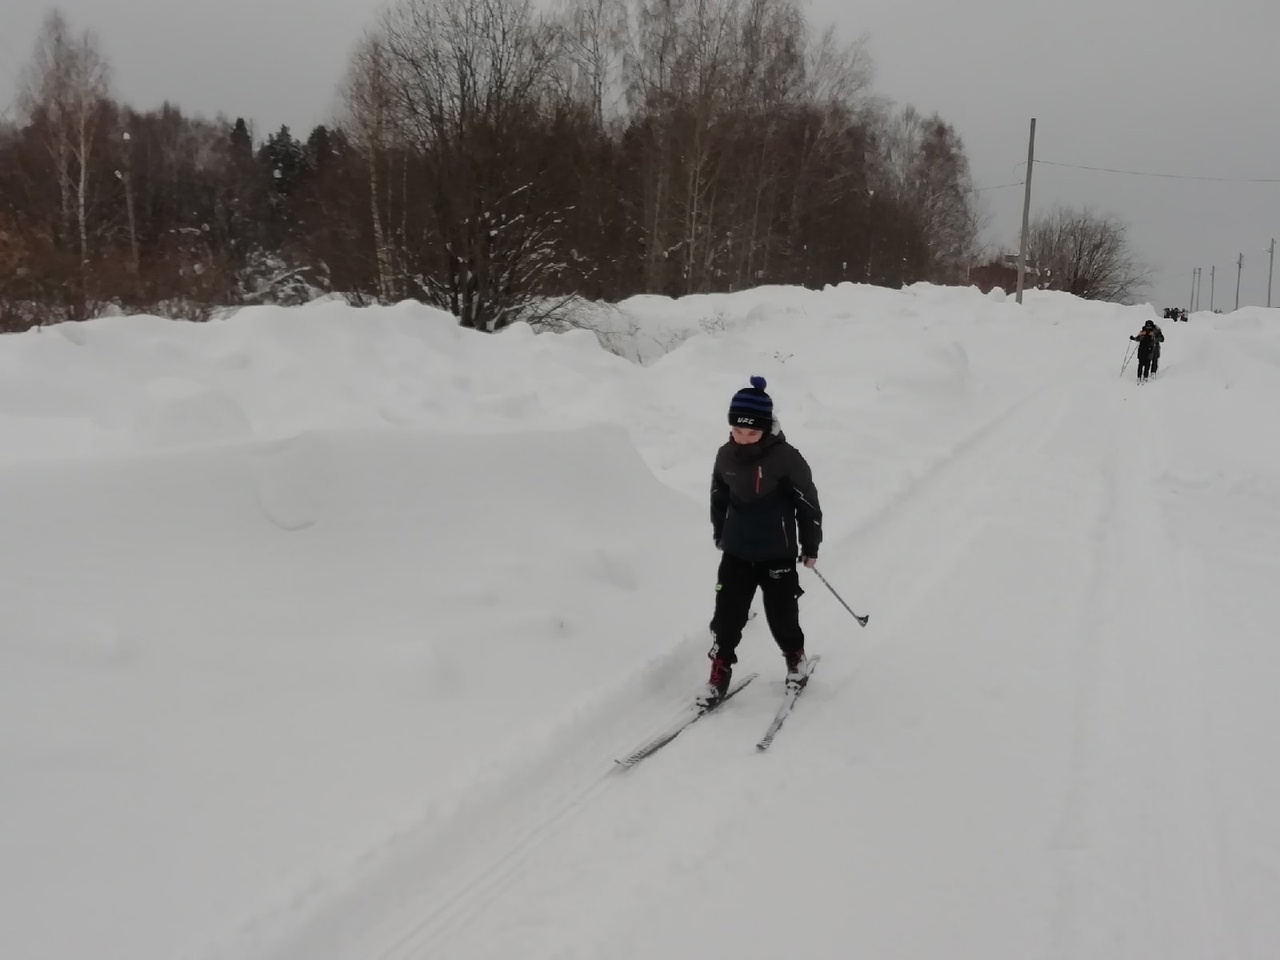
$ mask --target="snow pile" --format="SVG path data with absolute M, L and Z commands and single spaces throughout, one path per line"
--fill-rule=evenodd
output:
M 585 309 L 573 333 L 474 335 L 424 306 L 257 308 L 203 325 L 124 316 L 0 338 L 0 892 L 8 906 L 0 956 L 268 960 L 437 957 L 882 956 L 1272 957 L 1280 945 L 1272 904 L 1280 893 L 1280 779 L 1269 760 L 1280 726 L 1268 593 L 1280 575 L 1280 460 L 1268 439 L 1280 381 L 1280 321 L 1268 310 L 1168 324 L 1159 378 L 1143 388 L 1118 377 L 1129 335 L 1153 312 L 1031 291 L 1021 307 L 1001 296 L 925 286 L 893 291 L 849 285 L 822 291 L 777 288 Z M 715 562 L 704 498 L 730 395 L 753 374 L 765 375 L 785 430 L 812 464 L 826 511 L 823 571 L 872 622 L 865 632 L 808 576 L 802 618 L 822 668 L 769 755 L 751 751 L 775 704 L 782 666 L 760 617 L 750 625 L 740 653 L 765 678 L 666 750 L 620 777 L 611 759 L 668 720 L 703 679 Z

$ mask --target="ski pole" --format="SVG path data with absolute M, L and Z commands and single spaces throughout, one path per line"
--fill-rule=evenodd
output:
M 1120 374 L 1121 378 L 1123 376 L 1128 364 L 1132 358 L 1132 351 L 1136 351 L 1137 347 L 1137 343 L 1131 345 L 1131 349 L 1127 350 Z
M 816 567 L 810 567 L 812 571 L 861 626 L 865 627 L 869 619 L 869 615 L 861 616 L 855 613 L 831 585 Z

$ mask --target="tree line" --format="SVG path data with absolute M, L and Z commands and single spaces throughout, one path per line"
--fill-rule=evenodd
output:
M 299 137 L 286 126 L 258 140 L 244 119 L 189 117 L 175 104 L 140 112 L 112 97 L 108 59 L 92 32 L 79 32 L 56 10 L 46 18 L 25 71 L 13 122 L 0 126 L 0 330 L 89 317 L 114 308 L 202 320 L 219 307 L 256 303 L 298 303 L 329 292 L 361 304 L 416 298 L 452 312 L 464 326 L 485 330 L 548 318 L 573 297 L 615 301 L 639 293 L 679 295 L 775 284 L 821 285 L 849 280 L 895 286 L 920 280 L 961 281 L 979 243 L 978 204 L 962 139 L 944 119 L 891 105 L 874 93 L 866 45 L 811 25 L 799 0 L 570 0 L 552 13 L 539 13 L 528 0 L 395 0 L 359 38 L 341 83 L 341 115 Z

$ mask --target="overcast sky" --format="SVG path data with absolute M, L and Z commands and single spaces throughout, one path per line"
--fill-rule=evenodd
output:
M 811 0 L 815 23 L 836 22 L 849 39 L 866 33 L 877 72 L 876 91 L 894 101 L 943 115 L 963 136 L 979 186 L 994 187 L 1023 179 L 1029 118 L 1037 117 L 1037 160 L 1183 177 L 1280 180 L 1280 3 L 1275 0 L 967 0 Z M 75 29 L 96 29 L 112 64 L 115 95 L 141 109 L 168 99 L 193 114 L 251 118 L 259 135 L 287 123 L 299 135 L 330 117 L 349 50 L 380 4 L 375 0 L 65 0 L 60 5 Z M 1266 303 L 1268 241 L 1280 233 L 1280 185 L 1126 175 L 1036 164 L 1033 180 L 1033 213 L 1059 202 L 1116 214 L 1130 224 L 1133 247 L 1155 270 L 1149 298 L 1159 306 L 1189 303 L 1193 267 L 1204 267 L 1201 307 L 1209 306 L 1209 267 L 1217 265 L 1216 306 L 1235 305 L 1236 257 L 1244 253 L 1240 304 Z M 2 0 L 0 16 L 0 111 L 7 109 L 48 4 L 40 0 Z M 991 219 L 988 240 L 1016 244 L 1022 201 L 1021 187 L 1007 187 L 983 193 Z M 1272 302 L 1280 306 L 1279 277 Z

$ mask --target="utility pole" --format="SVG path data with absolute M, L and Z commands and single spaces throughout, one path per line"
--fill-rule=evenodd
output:
M 138 246 L 132 182 L 132 151 L 130 134 L 126 131 L 123 135 L 124 149 L 124 171 L 118 170 L 114 171 L 115 177 L 123 183 L 125 191 L 129 229 L 131 253 L 129 264 L 129 272 L 136 276 L 139 270 L 139 263 Z
M 1275 237 L 1271 239 L 1269 255 L 1270 257 L 1269 263 L 1268 278 L 1267 306 L 1269 309 L 1272 304 L 1272 282 L 1274 269 L 1275 249 L 1276 244 Z
M 1197 281 L 1200 268 L 1193 268 L 1192 285 L 1188 308 L 1189 311 L 1194 312 L 1196 304 L 1196 299 Z
M 1210 310 L 1212 313 L 1214 309 L 1215 278 L 1216 266 L 1211 266 L 1211 287 Z
M 132 144 L 129 132 L 124 132 L 123 137 L 125 145 L 125 179 L 127 210 L 130 234 L 131 256 L 130 266 L 132 274 L 137 275 L 139 271 L 139 255 L 133 189 L 133 183 Z
M 1025 280 L 1025 273 L 1028 241 L 1029 219 L 1029 211 L 1031 196 L 1036 118 L 1031 118 L 1030 127 L 1022 222 L 1017 278 L 1016 302 L 1022 305 Z
M 1243 262 L 1243 253 L 1240 253 L 1238 258 L 1237 265 L 1238 269 L 1237 276 L 1237 280 L 1235 306 L 1235 310 L 1239 309 L 1240 282 Z

